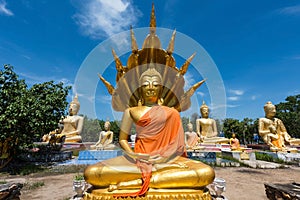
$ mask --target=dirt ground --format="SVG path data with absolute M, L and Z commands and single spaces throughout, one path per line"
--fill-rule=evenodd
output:
M 265 193 L 264 183 L 285 183 L 300 182 L 300 167 L 291 166 L 283 169 L 257 169 L 242 167 L 223 167 L 225 168 L 217 167 L 215 169 L 216 177 L 222 178 L 226 180 L 226 191 L 222 194 L 229 200 L 267 200 Z M 0 179 L 9 182 L 15 182 L 30 183 L 43 182 L 44 186 L 39 187 L 35 189 L 26 190 L 22 189 L 21 194 L 21 200 L 64 200 L 71 199 L 75 194 L 72 188 L 72 182 L 73 176 L 77 173 L 68 173 L 70 174 L 48 175 L 41 175 L 15 176 L 1 176 Z

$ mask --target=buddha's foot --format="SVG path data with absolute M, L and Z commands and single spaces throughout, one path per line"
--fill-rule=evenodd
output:
M 110 186 L 109 184 L 108 191 L 111 192 L 118 189 L 118 186 L 114 184 L 111 184 Z

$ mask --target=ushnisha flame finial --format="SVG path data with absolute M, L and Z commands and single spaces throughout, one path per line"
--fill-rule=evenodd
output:
M 191 103 L 190 98 L 194 93 L 196 89 L 200 87 L 206 80 L 203 80 L 196 83 L 189 89 L 185 93 L 184 88 L 184 82 L 185 84 L 184 76 L 188 69 L 188 67 L 195 55 L 195 53 L 187 59 L 179 70 L 176 66 L 176 62 L 173 56 L 176 30 L 173 31 L 167 50 L 161 48 L 160 40 L 156 34 L 156 19 L 155 15 L 154 4 L 152 4 L 150 23 L 150 32 L 145 39 L 141 49 L 139 49 L 134 34 L 132 27 L 130 28 L 131 40 L 131 46 L 132 52 L 127 61 L 127 65 L 123 66 L 120 60 L 113 49 L 112 52 L 116 64 L 117 74 L 117 86 L 115 88 L 99 74 L 98 75 L 100 79 L 104 84 L 109 92 L 112 96 L 112 106 L 115 111 L 124 111 L 129 107 L 133 107 L 137 106 L 141 96 L 140 91 L 141 85 L 139 81 L 144 72 L 150 73 L 153 70 L 159 73 L 162 81 L 161 104 L 162 105 L 175 108 L 180 112 L 188 109 Z
M 78 94 L 76 93 L 73 99 L 70 103 L 71 104 L 76 104 L 79 108 L 80 106 L 80 104 L 78 100 Z
M 154 3 L 152 3 L 152 10 L 151 14 L 150 27 L 150 34 L 155 34 L 156 30 L 156 21 L 155 10 Z
M 174 49 L 174 44 L 175 40 L 176 30 L 174 30 L 171 38 L 167 49 L 167 53 L 170 55 L 173 53 Z
M 132 51 L 133 53 L 137 53 L 138 49 L 138 47 L 134 34 L 132 27 L 133 26 L 130 26 L 131 38 L 131 45 Z

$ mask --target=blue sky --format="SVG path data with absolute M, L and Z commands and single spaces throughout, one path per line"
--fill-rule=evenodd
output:
M 193 113 L 199 113 L 199 107 L 203 100 L 211 107 L 211 115 L 216 117 L 220 116 L 218 108 L 222 107 L 226 112 L 225 117 L 238 119 L 263 117 L 263 106 L 268 100 L 276 104 L 284 101 L 287 96 L 300 94 L 300 1 L 266 0 L 262 1 L 250 0 L 205 1 L 201 0 L 187 1 L 172 0 L 162 1 L 94 0 L 81 1 L 77 0 L 43 0 L 39 1 L 19 0 L 0 0 L 0 65 L 9 64 L 14 66 L 15 70 L 28 85 L 52 80 L 61 81 L 74 87 L 67 101 L 77 92 L 82 105 L 80 113 L 101 119 L 119 118 L 119 114 L 112 111 L 110 104 L 110 98 L 102 84 L 98 80 L 97 71 L 114 84 L 115 75 L 113 71 L 114 65 L 109 44 L 113 47 L 126 65 L 126 56 L 131 49 L 123 50 L 130 44 L 124 35 L 128 33 L 129 27 L 138 28 L 148 27 L 152 1 L 155 5 L 157 27 L 167 29 L 167 34 L 175 28 L 179 36 L 184 35 L 204 49 L 212 66 L 199 66 L 197 61 L 191 63 L 190 72 L 185 75 L 189 85 L 204 78 L 206 68 L 216 68 L 218 81 L 208 78 L 207 83 L 199 88 L 194 97 L 193 108 L 181 114 L 188 117 Z M 175 48 L 177 64 L 179 68 L 188 56 L 179 52 L 179 47 L 184 47 L 186 51 L 196 52 L 200 63 L 204 53 L 192 49 L 196 46 L 185 47 L 180 44 L 183 40 L 175 38 Z M 219 102 L 218 95 L 211 94 L 215 91 L 211 86 L 223 88 L 226 95 L 219 93 L 225 101 Z M 137 30 L 138 34 L 142 39 L 138 43 L 140 48 L 145 35 Z

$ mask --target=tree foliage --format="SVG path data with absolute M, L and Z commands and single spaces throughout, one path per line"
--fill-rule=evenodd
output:
M 225 133 L 225 137 L 227 138 L 231 138 L 233 132 L 234 133 L 235 133 L 237 138 L 239 139 L 241 143 L 246 144 L 252 143 L 253 141 L 253 134 L 258 132 L 257 131 L 258 121 L 257 119 L 255 120 L 248 118 L 244 118 L 244 119 L 240 121 L 236 119 L 230 118 L 228 118 L 224 120 L 223 127 L 223 132 Z
M 84 120 L 83 129 L 81 134 L 83 142 L 97 142 L 99 138 L 99 133 L 103 130 L 100 125 L 100 121 L 97 119 L 91 119 L 86 116 L 85 115 Z
M 0 72 L 0 138 L 1 142 L 3 142 L 8 139 L 10 140 L 10 148 L 11 152 L 15 152 L 15 150 L 27 148 L 32 145 L 34 141 L 37 141 L 46 133 L 57 128 L 57 123 L 64 114 L 67 106 L 66 97 L 67 97 L 70 86 L 65 86 L 61 83 L 56 84 L 52 81 L 34 85 L 28 89 L 24 80 L 20 80 L 17 74 L 13 71 L 13 67 L 9 65 L 5 65 L 3 69 Z
M 284 123 L 287 130 L 290 135 L 295 138 L 300 138 L 300 94 L 293 96 L 288 96 L 285 100 L 285 102 L 282 102 L 276 105 L 276 109 L 277 113 L 276 112 L 276 117 L 280 118 L 283 122 Z

